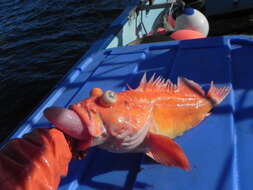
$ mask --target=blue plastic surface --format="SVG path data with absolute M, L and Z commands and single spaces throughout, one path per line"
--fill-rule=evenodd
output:
M 141 190 L 167 190 L 171 189 L 176 190 L 186 189 L 191 190 L 212 190 L 216 189 L 229 190 L 253 190 L 253 166 L 252 162 L 253 158 L 253 68 L 252 62 L 253 58 L 253 41 L 244 36 L 210 38 L 187 41 L 175 41 L 163 43 L 149 44 L 104 50 L 87 58 L 74 67 L 64 79 L 12 137 L 19 137 L 33 128 L 51 126 L 41 114 L 45 108 L 53 105 L 66 107 L 87 97 L 91 88 L 96 87 L 118 91 L 124 90 L 127 84 L 133 87 L 137 86 L 144 72 L 150 76 L 155 73 L 176 81 L 177 76 L 183 76 L 195 81 L 204 86 L 213 81 L 218 85 L 234 87 L 232 91 L 222 103 L 214 109 L 212 114 L 196 127 L 175 140 L 182 146 L 191 163 L 192 170 L 186 172 L 179 169 L 160 165 L 154 162 L 142 154 L 115 154 L 94 148 L 83 161 L 74 161 L 70 164 L 69 175 L 62 180 L 59 190 L 93 190 L 97 189 L 102 190 L 130 189 Z

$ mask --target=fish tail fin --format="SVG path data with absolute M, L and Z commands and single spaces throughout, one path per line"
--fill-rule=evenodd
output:
M 218 104 L 227 96 L 231 89 L 228 87 L 218 87 L 214 85 L 213 81 L 212 80 L 210 88 L 207 94 L 207 97 L 212 101 L 213 105 L 217 105 Z
M 159 135 L 153 133 L 149 133 L 148 140 L 147 138 L 148 146 L 150 151 L 146 153 L 146 154 L 154 160 L 160 163 L 168 166 L 172 166 L 180 168 L 185 170 L 189 170 L 190 168 L 189 162 L 186 156 L 183 151 L 179 145 L 169 138 L 165 136 Z

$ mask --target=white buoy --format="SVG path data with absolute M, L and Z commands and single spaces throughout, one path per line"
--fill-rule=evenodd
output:
M 185 29 L 189 30 L 193 30 L 201 33 L 206 36 L 208 35 L 209 29 L 209 24 L 207 19 L 201 12 L 196 9 L 190 8 L 185 8 L 182 14 L 176 18 L 175 31 Z

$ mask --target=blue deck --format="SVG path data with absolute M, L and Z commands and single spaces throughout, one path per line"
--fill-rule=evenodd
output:
M 251 163 L 253 159 L 253 86 L 252 63 L 253 41 L 244 36 L 231 37 L 211 38 L 187 41 L 178 41 L 117 48 L 105 50 L 95 54 L 83 60 L 73 68 L 52 93 L 24 123 L 12 137 L 20 137 L 33 128 L 42 127 L 49 127 L 50 125 L 42 115 L 42 111 L 47 107 L 54 105 L 64 107 L 77 102 L 88 96 L 90 89 L 94 87 L 99 87 L 116 91 L 123 91 L 128 83 L 132 88 L 137 86 L 143 73 L 147 72 L 149 76 L 156 73 L 166 78 L 171 78 L 174 82 L 178 76 L 183 76 L 195 81 L 204 86 L 208 84 L 213 80 L 217 85 L 226 85 L 234 88 L 227 98 L 218 106 L 214 109 L 213 113 L 195 128 L 176 139 L 184 150 L 190 161 L 192 170 L 186 172 L 179 169 L 159 165 L 142 154 L 113 154 L 96 148 L 92 149 L 86 158 L 81 161 L 73 161 L 70 166 L 69 175 L 62 180 L 59 190 L 93 190 L 134 189 L 139 190 L 143 189 L 174 190 L 186 189 L 191 190 L 210 190 L 219 189 L 226 190 L 237 189 L 252 190 L 253 167 Z

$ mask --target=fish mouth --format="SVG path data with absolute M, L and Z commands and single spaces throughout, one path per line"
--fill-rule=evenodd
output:
M 44 116 L 58 129 L 62 131 L 66 134 L 76 139 L 81 140 L 85 140 L 90 137 L 87 126 L 88 122 L 88 121 L 83 118 L 86 118 L 84 112 L 82 116 L 82 118 L 75 109 L 75 107 L 71 107 L 71 109 L 64 108 L 60 107 L 50 107 L 44 110 Z

